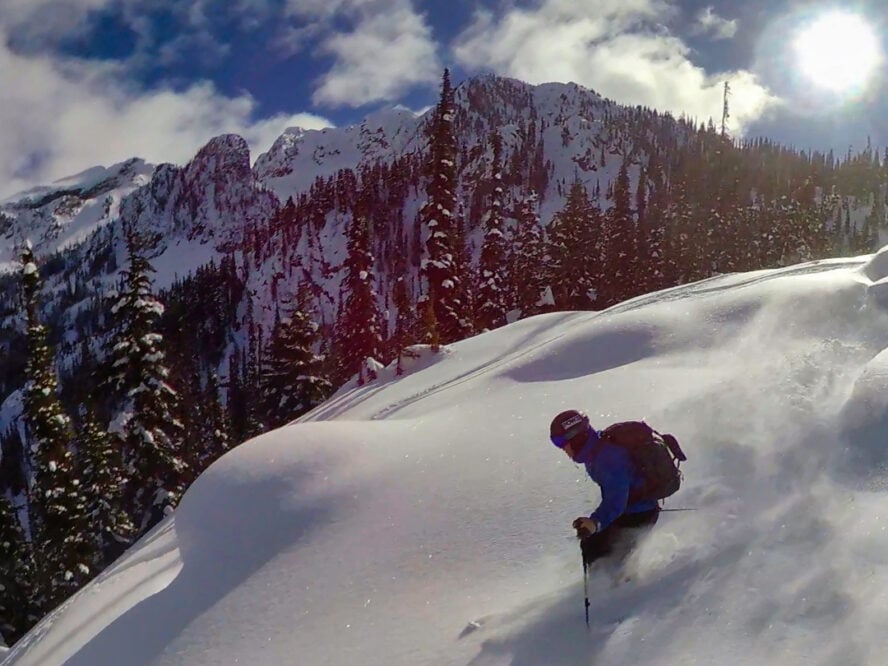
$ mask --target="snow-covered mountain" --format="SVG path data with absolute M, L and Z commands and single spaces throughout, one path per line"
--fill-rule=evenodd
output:
M 4 240 L 0 245 L 0 272 L 11 270 L 14 262 L 16 244 L 28 238 L 41 255 L 49 254 L 81 243 L 99 228 L 118 218 L 121 201 L 130 193 L 148 183 L 155 168 L 137 157 L 109 167 L 95 167 L 47 186 L 36 187 L 17 194 L 0 203 L 0 236 Z
M 345 230 L 353 216 L 357 187 L 376 182 L 375 216 L 372 239 L 380 305 L 394 317 L 389 301 L 395 280 L 406 275 L 413 299 L 419 295 L 418 270 L 424 231 L 417 223 L 417 214 L 426 197 L 424 186 L 428 114 L 420 117 L 400 107 L 373 113 L 357 126 L 306 131 L 290 128 L 252 166 L 248 146 L 240 136 L 226 135 L 214 138 L 183 166 L 164 164 L 154 167 L 135 159 L 108 169 L 94 168 L 74 178 L 14 196 L 0 207 L 0 228 L 6 241 L 0 260 L 0 272 L 14 270 L 16 246 L 29 238 L 41 259 L 62 248 L 67 256 L 46 275 L 47 300 L 62 309 L 68 325 L 73 325 L 80 311 L 112 288 L 118 270 L 126 263 L 120 226 L 131 223 L 156 241 L 152 256 L 156 289 L 164 289 L 210 261 L 233 256 L 246 283 L 247 306 L 260 331 L 269 332 L 276 310 L 292 296 L 300 281 L 311 281 L 317 297 L 315 307 L 322 325 L 334 322 L 341 297 L 342 264 L 346 255 Z M 652 129 L 662 122 L 672 140 L 690 129 L 671 118 L 651 113 L 641 125 L 633 119 L 638 113 L 573 84 L 530 85 L 510 79 L 488 76 L 467 80 L 456 89 L 456 129 L 469 254 L 477 260 L 481 245 L 483 204 L 480 187 L 489 169 L 491 132 L 503 134 L 506 200 L 538 191 L 543 225 L 562 207 L 569 183 L 580 176 L 590 187 L 604 193 L 624 160 L 643 155 Z M 278 218 L 290 198 L 298 205 L 293 218 L 282 221 Z M 77 333 L 69 330 L 65 337 L 75 346 Z M 241 332 L 233 334 L 237 345 L 245 346 Z M 0 328 L 14 326 L 0 319 Z
M 118 218 L 121 200 L 132 192 L 134 201 L 122 215 L 162 232 L 166 245 L 205 244 L 210 240 L 224 253 L 226 241 L 237 240 L 251 223 L 268 220 L 277 208 L 262 192 L 273 192 L 279 204 L 307 193 L 317 180 L 332 178 L 345 169 L 357 172 L 404 157 L 418 170 L 428 141 L 424 129 L 428 114 L 420 117 L 400 107 L 373 113 L 357 126 L 319 130 L 287 129 L 267 153 L 257 156 L 251 172 L 249 151 L 244 140 L 230 135 L 214 138 L 184 167 L 162 165 L 156 169 L 137 158 L 108 169 L 97 167 L 70 179 L 15 195 L 2 203 L 3 236 L 9 241 L 6 253 L 0 257 L 0 268 L 10 269 L 14 244 L 28 237 L 41 256 L 84 240 L 91 231 Z M 530 178 L 530 158 L 537 152 L 541 194 L 544 222 L 561 206 L 565 195 L 557 183 L 570 183 L 578 173 L 592 185 L 606 188 L 615 177 L 624 156 L 640 152 L 644 147 L 629 139 L 632 112 L 574 84 L 548 84 L 537 86 L 492 76 L 467 80 L 456 92 L 458 134 L 468 196 L 474 183 L 488 166 L 490 132 L 499 131 L 504 135 L 504 160 L 516 162 L 515 179 Z M 411 193 L 404 205 L 406 226 L 425 197 L 420 187 Z M 510 184 L 515 191 L 522 189 L 517 181 Z
M 242 249 L 248 232 L 267 222 L 279 208 L 278 199 L 257 181 L 251 169 L 249 149 L 245 140 L 237 135 L 223 135 L 213 139 L 197 153 L 193 160 L 182 168 L 167 164 L 157 167 L 149 185 L 133 193 L 122 204 L 120 214 L 121 220 L 155 236 L 159 286 L 166 286 L 177 277 L 182 277 L 212 258 Z
M 551 203 L 544 210 L 543 218 L 548 217 L 563 204 L 563 196 L 557 193 L 556 181 L 571 183 L 577 174 L 593 186 L 598 182 L 603 189 L 615 178 L 623 157 L 643 154 L 644 146 L 630 139 L 634 111 L 603 98 L 593 91 L 574 84 L 551 83 L 534 86 L 516 80 L 489 75 L 467 80 L 455 90 L 456 117 L 454 121 L 462 153 L 464 170 L 469 174 L 482 172 L 489 155 L 487 143 L 492 132 L 501 132 L 504 139 L 504 161 L 528 157 L 526 141 L 540 141 L 539 150 L 547 161 L 552 186 L 539 194 Z M 397 157 L 416 154 L 426 149 L 425 125 L 430 115 L 418 116 L 403 108 L 391 108 L 371 114 L 358 125 L 338 129 L 306 130 L 291 127 L 277 140 L 269 152 L 258 157 L 254 169 L 259 181 L 274 191 L 282 201 L 308 190 L 314 179 L 334 176 L 339 170 L 349 168 L 358 171 L 379 161 L 390 162 Z M 538 136 L 527 136 L 530 122 Z
M 267 153 L 262 154 L 256 159 L 254 170 L 258 180 L 275 192 L 282 201 L 307 191 L 316 178 L 333 177 L 340 169 L 354 169 L 360 165 L 367 165 L 379 160 L 389 161 L 412 147 L 418 148 L 423 146 L 420 130 L 423 121 L 412 112 L 402 108 L 392 108 L 379 111 L 368 116 L 360 124 L 339 129 L 305 130 L 295 127 L 286 129 Z
M 817 262 L 775 270 L 719 277 L 634 299 L 602 312 L 556 313 L 534 317 L 420 356 L 400 379 L 390 369 L 365 386 L 350 385 L 300 421 L 249 441 L 217 461 L 189 490 L 177 511 L 101 576 L 35 627 L 9 654 L 4 666 L 218 665 L 347 664 L 639 664 L 787 665 L 882 664 L 888 647 L 884 513 L 888 395 L 888 248 L 877 255 Z M 586 408 L 596 426 L 637 417 L 678 436 L 689 456 L 683 486 L 666 507 L 693 510 L 664 514 L 627 562 L 631 581 L 616 587 L 607 571 L 592 571 L 590 629 L 584 626 L 582 571 L 570 521 L 594 508 L 599 494 L 584 472 L 546 441 L 551 415 L 570 407 Z

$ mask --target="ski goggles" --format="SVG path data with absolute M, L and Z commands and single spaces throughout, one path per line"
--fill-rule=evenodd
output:
M 581 421 L 567 429 L 563 434 L 550 436 L 552 443 L 557 447 L 562 449 L 572 440 L 578 436 L 588 432 L 589 426 L 584 418 Z

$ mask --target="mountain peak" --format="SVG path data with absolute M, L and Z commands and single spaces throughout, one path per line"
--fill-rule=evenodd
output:
M 233 170 L 239 173 L 250 172 L 250 151 L 249 146 L 244 138 L 236 134 L 224 134 L 213 138 L 202 147 L 189 165 L 210 163 L 220 170 Z

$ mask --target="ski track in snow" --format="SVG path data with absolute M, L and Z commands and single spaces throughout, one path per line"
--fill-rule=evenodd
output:
M 579 318 L 571 324 L 587 323 L 594 318 L 633 311 L 648 305 L 710 295 L 727 290 L 736 290 L 780 278 L 813 274 L 844 268 L 857 268 L 864 262 L 860 258 L 844 261 L 818 261 L 768 272 L 743 279 L 737 279 L 743 273 L 719 275 L 688 285 L 680 285 L 655 294 L 640 296 L 602 311 L 587 311 L 585 317 Z M 405 408 L 424 399 L 486 376 L 492 370 L 503 367 L 532 354 L 566 335 L 559 333 L 530 346 L 477 366 L 443 382 L 436 384 L 381 409 L 370 416 L 371 420 L 385 419 Z M 330 418 L 356 404 L 364 402 L 387 387 L 388 382 L 378 386 L 365 386 L 363 390 L 352 391 L 322 406 L 319 411 L 311 413 L 311 420 Z
M 614 306 L 605 311 L 612 314 L 626 312 L 656 303 L 665 303 L 696 296 L 706 296 L 729 290 L 739 289 L 786 277 L 815 274 L 844 268 L 853 269 L 864 263 L 862 259 L 853 259 L 844 261 L 826 260 L 768 271 L 758 271 L 751 277 L 742 278 L 745 273 L 731 273 L 713 276 L 690 284 L 680 285 L 652 294 L 642 295 Z
M 370 418 L 374 420 L 384 419 L 413 404 L 429 397 L 486 376 L 492 370 L 504 367 L 535 352 L 556 340 L 565 337 L 563 333 L 551 337 L 523 350 L 511 353 L 498 359 L 481 364 L 444 382 L 429 387 L 408 397 L 386 407 L 373 414 Z
M 382 420 L 413 404 L 431 396 L 486 376 L 494 369 L 501 368 L 536 352 L 563 337 L 565 332 L 550 336 L 531 346 L 516 345 L 518 350 L 506 354 L 500 357 L 477 365 L 444 381 L 439 382 L 388 405 L 378 410 L 369 416 L 369 420 Z M 388 388 L 390 384 L 403 378 L 395 377 L 387 381 L 376 380 L 361 387 L 357 387 L 329 400 L 318 408 L 293 422 L 295 423 L 330 419 L 356 405 L 367 402 L 372 397 Z M 565 320 L 576 319 L 571 325 L 576 325 L 602 315 L 603 312 L 573 312 L 564 317 Z M 535 335 L 538 329 L 534 329 L 530 335 Z M 447 348 L 442 346 L 442 352 Z

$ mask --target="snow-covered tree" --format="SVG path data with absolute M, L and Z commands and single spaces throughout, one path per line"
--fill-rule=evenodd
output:
M 625 299 L 631 292 L 637 267 L 637 239 L 635 223 L 632 215 L 630 185 L 626 160 L 621 166 L 613 188 L 613 204 L 604 217 L 604 269 L 599 287 L 599 306 L 606 307 Z
M 638 244 L 639 262 L 635 277 L 640 294 L 657 290 L 667 286 L 665 266 L 666 259 L 665 250 L 666 225 L 665 220 L 666 189 L 656 152 L 651 157 L 646 171 L 640 176 L 636 194 L 636 208 L 638 212 Z
M 5 432 L 0 432 L 0 488 L 4 488 L 12 495 L 27 493 L 28 479 L 30 475 L 28 457 L 20 429 L 17 423 L 11 423 Z
M 37 614 L 32 602 L 33 594 L 33 576 L 32 555 L 16 511 L 5 495 L 0 494 L 0 632 L 7 645 L 11 645 L 29 629 L 37 619 Z
M 145 255 L 145 243 L 132 227 L 126 227 L 125 235 L 129 266 L 123 273 L 124 281 L 122 292 L 111 310 L 118 323 L 111 355 L 111 381 L 116 390 L 119 406 L 118 421 L 120 425 L 118 435 L 122 443 L 125 465 L 130 477 L 127 494 L 129 511 L 139 534 L 143 533 L 174 508 L 181 496 L 186 471 L 182 456 L 182 424 L 176 417 L 177 392 L 167 383 L 169 372 L 164 364 L 163 339 L 157 328 L 157 321 L 163 312 L 163 307 L 152 295 L 150 273 L 154 270 Z
M 516 212 L 516 232 L 512 247 L 514 253 L 511 268 L 512 273 L 510 278 L 515 304 L 522 318 L 540 313 L 544 309 L 541 303 L 542 294 L 549 282 L 550 272 L 546 262 L 546 251 L 543 230 L 539 220 L 538 199 L 536 193 L 531 193 L 521 201 Z
M 424 290 L 420 300 L 420 311 L 426 300 L 430 300 L 440 340 L 444 344 L 464 338 L 470 329 L 470 317 L 466 316 L 466 304 L 462 302 L 460 283 L 456 264 L 458 248 L 454 247 L 457 179 L 456 160 L 456 142 L 453 128 L 454 100 L 449 71 L 445 69 L 442 81 L 441 96 L 432 121 L 427 171 L 428 183 L 426 191 L 428 198 L 421 211 L 422 223 L 427 231 L 426 254 L 422 262 L 422 272 L 424 279 Z
M 195 475 L 202 471 L 231 448 L 231 425 L 228 415 L 221 402 L 219 380 L 216 372 L 210 372 L 206 380 L 201 400 L 204 413 L 203 425 L 200 438 L 201 445 L 197 470 L 193 471 Z
M 344 300 L 336 326 L 336 355 L 343 380 L 357 373 L 359 384 L 374 378 L 364 366 L 365 359 L 372 358 L 379 361 L 383 352 L 381 321 L 375 288 L 374 259 L 370 249 L 368 218 L 360 211 L 355 216 L 348 230 L 347 253 L 345 264 L 345 276 L 343 280 Z
M 485 216 L 485 236 L 482 244 L 475 298 L 476 310 L 476 329 L 481 331 L 493 329 L 506 324 L 507 300 L 507 282 L 506 245 L 503 230 L 502 200 L 503 196 L 502 181 L 502 138 L 496 133 L 491 137 L 492 155 L 490 181 L 490 206 Z
M 396 374 L 400 376 L 403 372 L 402 361 L 402 355 L 407 347 L 416 343 L 418 323 L 417 313 L 413 306 L 405 277 L 399 276 L 396 280 L 393 290 L 392 300 L 396 310 L 394 330 L 389 341 L 390 350 L 397 360 L 396 367 Z
M 300 287 L 289 313 L 277 321 L 273 330 L 270 344 L 265 354 L 261 376 L 261 394 L 264 422 L 269 428 L 276 428 L 314 408 L 330 395 L 332 386 L 325 372 L 325 359 L 314 351 L 318 341 L 318 324 L 313 318 L 310 293 L 306 287 Z
M 556 214 L 549 227 L 548 240 L 548 253 L 551 263 L 551 284 L 558 309 L 590 309 L 597 303 L 600 274 L 607 268 L 601 265 L 600 211 L 590 203 L 586 187 L 577 179 L 572 185 L 564 208 Z
M 30 492 L 29 515 L 31 538 L 35 554 L 34 602 L 41 610 L 48 611 L 78 589 L 92 574 L 90 552 L 89 531 L 80 481 L 77 477 L 71 445 L 74 436 L 68 416 L 64 413 L 57 394 L 57 382 L 53 351 L 47 342 L 46 330 L 40 320 L 39 300 L 41 282 L 33 251 L 27 242 L 22 252 L 22 298 L 27 324 L 28 356 L 24 394 L 24 415 L 31 455 L 33 476 Z
M 136 530 L 124 504 L 125 489 L 127 484 L 120 448 L 114 437 L 100 427 L 91 411 L 87 410 L 77 439 L 78 449 L 78 468 L 82 474 L 81 483 L 89 526 L 89 536 L 93 542 L 91 567 L 93 571 L 100 571 L 114 560 L 131 542 Z

